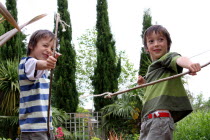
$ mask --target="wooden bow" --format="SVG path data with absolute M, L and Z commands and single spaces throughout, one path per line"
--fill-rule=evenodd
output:
M 175 75 L 165 78 L 161 79 L 148 83 L 136 86 L 136 87 L 121 91 L 115 92 L 116 93 L 106 92 L 101 94 L 95 95 L 91 95 L 83 96 L 80 98 L 85 98 L 89 96 L 96 97 L 104 96 L 104 98 L 112 98 L 112 96 L 114 96 L 127 92 L 137 89 L 152 85 L 154 85 L 154 84 L 169 80 L 179 77 L 183 76 L 190 73 L 190 71 L 189 71 Z M 207 63 L 201 66 L 201 68 L 202 68 L 210 64 L 210 62 Z
M 50 137 L 50 117 L 51 103 L 51 97 L 52 91 L 51 93 L 52 87 L 53 72 L 53 69 L 51 69 L 50 74 L 50 85 L 49 92 L 48 107 L 47 118 L 48 116 L 47 124 L 48 134 Z M 55 58 L 55 54 L 57 43 L 57 38 L 58 28 L 58 24 L 60 20 L 60 14 L 58 13 L 56 13 L 56 21 L 55 32 L 54 47 L 53 51 L 53 55 Z
M 104 99 L 105 98 L 112 98 L 110 97 L 114 96 L 127 92 L 137 89 L 152 85 L 154 85 L 154 84 L 169 80 L 179 77 L 183 76 L 190 73 L 190 71 L 189 71 L 175 75 L 165 78 L 161 79 L 148 83 L 137 86 L 133 88 L 128 89 L 123 91 L 119 91 L 114 93 L 107 92 L 100 95 L 105 95 Z M 201 68 L 205 67 L 210 64 L 210 62 L 207 63 L 201 66 Z

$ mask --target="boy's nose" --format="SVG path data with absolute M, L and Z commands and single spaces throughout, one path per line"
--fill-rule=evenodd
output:
M 52 51 L 50 47 L 49 49 L 48 47 L 47 52 L 49 55 L 52 55 Z
M 158 46 L 158 44 L 159 44 L 157 40 L 155 41 L 154 42 L 154 46 Z

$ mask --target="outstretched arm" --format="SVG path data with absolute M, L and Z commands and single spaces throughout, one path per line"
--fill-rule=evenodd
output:
M 178 65 L 189 70 L 191 72 L 188 74 L 192 75 L 196 75 L 196 71 L 197 72 L 201 70 L 201 67 L 199 63 L 193 63 L 189 58 L 185 57 L 179 57 L 176 62 Z
M 55 56 L 56 57 L 50 56 L 46 59 L 48 60 L 38 60 L 36 66 L 36 70 L 43 70 L 50 69 L 54 69 L 56 65 L 57 59 L 61 54 L 60 53 L 56 53 Z

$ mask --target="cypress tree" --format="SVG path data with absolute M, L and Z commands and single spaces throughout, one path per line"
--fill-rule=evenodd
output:
M 67 0 L 57 0 L 58 6 L 58 12 L 60 15 L 61 20 L 65 21 L 71 27 L 67 27 L 65 32 L 62 32 L 62 28 L 61 24 L 59 24 L 58 31 L 58 39 L 60 39 L 60 43 L 59 41 L 60 46 L 59 50 L 62 55 L 58 59 L 57 65 L 54 73 L 53 90 L 52 104 L 56 107 L 62 109 L 67 112 L 76 112 L 77 107 L 79 102 L 78 97 L 78 93 L 76 89 L 75 73 L 76 71 L 76 58 L 75 60 L 76 54 L 75 49 L 71 43 L 72 39 L 72 30 L 71 26 L 70 15 L 68 11 L 68 4 Z
M 139 75 L 144 76 L 146 75 L 147 69 L 150 64 L 151 64 L 151 60 L 149 55 L 145 50 L 143 46 L 141 49 L 140 63 L 139 70 Z M 144 33 L 148 27 L 150 27 L 152 25 L 151 21 L 152 23 L 152 18 L 150 14 L 150 9 L 148 9 L 144 11 L 143 20 L 142 26 L 143 25 L 142 32 L 141 36 L 143 40 Z
M 23 34 L 19 32 L 8 41 L 0 48 L 0 56 L 1 60 L 5 60 L 8 59 L 13 60 L 17 59 L 19 60 L 22 56 L 26 54 L 26 50 L 25 45 L 22 41 L 26 39 L 26 36 Z M 7 10 L 8 10 L 16 21 L 17 21 L 17 15 L 16 0 L 7 0 L 6 3 Z M 5 32 L 7 32 L 13 29 L 14 28 L 9 22 L 5 21 L 4 20 L 3 26 L 4 24 Z
M 92 84 L 94 88 L 94 93 L 95 95 L 100 94 L 106 92 L 116 92 L 118 89 L 118 80 L 117 80 L 120 74 L 121 65 L 120 64 L 120 60 L 119 60 L 117 65 L 117 61 L 116 56 L 115 42 L 111 33 L 109 23 L 108 13 L 107 8 L 108 8 L 106 0 L 97 0 L 97 18 L 96 29 L 98 34 L 97 35 L 96 45 L 97 51 L 97 61 L 96 66 L 94 69 L 94 74 L 92 78 Z M 97 97 L 95 98 L 94 99 L 94 103 L 95 111 L 98 111 L 105 106 L 113 103 L 116 98 L 117 97 L 115 97 L 111 99 L 104 99 L 104 97 Z

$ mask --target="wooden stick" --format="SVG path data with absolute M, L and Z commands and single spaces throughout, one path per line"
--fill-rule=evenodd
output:
M 148 83 L 137 86 L 133 88 L 122 91 L 117 92 L 113 93 L 107 92 L 105 94 L 108 94 L 103 98 L 112 98 L 110 97 L 114 96 L 127 92 L 140 88 L 146 87 L 147 86 L 154 85 L 154 84 L 169 80 L 179 77 L 183 76 L 190 73 L 190 71 L 189 71 L 175 75 L 165 78 L 161 79 Z M 210 62 L 207 63 L 201 66 L 201 68 L 202 68 L 210 64 Z M 104 92 L 103 94 L 101 95 L 104 95 Z
M 52 86 L 53 73 L 53 69 L 51 69 L 50 76 L 50 86 L 49 93 L 48 106 L 48 110 L 47 115 L 48 119 L 47 122 L 48 134 L 50 137 L 50 117 L 51 103 L 51 96 L 52 92 L 51 94 Z M 53 52 L 53 56 L 55 56 L 55 52 L 57 44 L 57 37 L 58 27 L 58 23 L 60 19 L 60 16 L 58 12 L 56 15 L 56 21 L 55 32 L 54 47 Z

